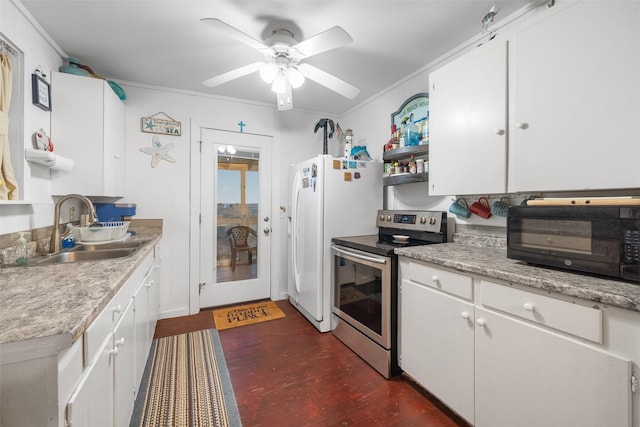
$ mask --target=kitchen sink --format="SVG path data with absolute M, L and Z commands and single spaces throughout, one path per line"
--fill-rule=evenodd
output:
M 149 240 L 139 240 L 122 241 L 103 244 L 82 244 L 69 249 L 65 249 L 57 253 L 29 258 L 28 262 L 26 266 L 36 266 L 83 262 L 97 261 L 127 257 L 131 256 L 137 252 L 140 248 L 149 242 Z M 8 267 L 21 266 L 16 264 L 5 264 L 0 267 Z
M 150 240 L 129 240 L 125 241 L 115 242 L 103 244 L 78 244 L 73 248 L 68 251 L 72 252 L 103 251 L 117 249 L 137 249 L 145 245 Z
M 71 251 L 61 252 L 33 260 L 33 265 L 46 265 L 64 263 L 70 263 L 84 261 L 95 261 L 118 258 L 132 256 L 139 248 L 118 248 L 116 249 L 108 249 L 89 251 Z

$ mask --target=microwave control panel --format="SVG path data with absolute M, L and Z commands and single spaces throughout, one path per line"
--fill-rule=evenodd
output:
M 623 254 L 625 263 L 635 263 L 640 262 L 640 230 L 626 229 L 623 233 Z

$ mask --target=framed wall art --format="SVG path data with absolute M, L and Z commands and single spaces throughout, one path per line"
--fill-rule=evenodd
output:
M 32 100 L 33 104 L 42 109 L 46 111 L 51 111 L 51 92 L 50 85 L 43 77 L 39 75 L 34 73 L 32 76 Z

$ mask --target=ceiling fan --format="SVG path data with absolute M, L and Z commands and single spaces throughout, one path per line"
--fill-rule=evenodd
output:
M 262 79 L 267 83 L 272 84 L 271 88 L 277 95 L 278 110 L 287 110 L 292 108 L 292 88 L 299 88 L 306 78 L 326 87 L 347 98 L 352 99 L 356 97 L 360 90 L 356 87 L 310 64 L 300 62 L 312 56 L 349 44 L 353 41 L 347 32 L 340 27 L 336 26 L 298 43 L 290 31 L 283 29 L 275 30 L 264 42 L 257 40 L 243 32 L 216 18 L 204 18 L 200 21 L 263 53 L 265 58 L 264 62 L 256 62 L 219 75 L 202 82 L 205 86 L 214 87 L 255 72 L 259 72 Z

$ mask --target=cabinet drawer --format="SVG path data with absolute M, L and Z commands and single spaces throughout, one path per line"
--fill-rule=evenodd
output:
M 473 294 L 472 277 L 440 269 L 418 262 L 412 260 L 409 262 L 408 275 L 408 279 L 416 283 L 419 283 L 468 300 L 472 300 Z
M 131 299 L 136 289 L 144 279 L 154 262 L 153 251 L 151 251 L 116 294 L 89 326 L 86 330 L 83 336 L 84 342 L 84 367 L 88 366 L 96 355 L 105 338 L 114 328 Z
M 602 344 L 602 314 L 600 310 L 512 288 L 483 280 L 480 286 L 479 303 L 484 306 L 491 307 L 533 322 L 543 325 L 598 343 Z

